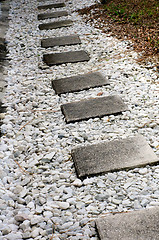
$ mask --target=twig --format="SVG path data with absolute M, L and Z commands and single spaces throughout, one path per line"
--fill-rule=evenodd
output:
M 24 125 L 19 129 L 17 133 L 20 131 L 26 126 L 34 120 L 36 118 L 32 118 L 34 119 L 30 120 Z
M 44 112 L 56 112 L 60 110 L 42 110 L 44 109 L 40 110 L 41 109 L 37 110 L 32 110 L 32 112 L 39 112 L 37 111 Z M 35 117 L 31 120 L 30 120 L 17 131 L 19 132 L 20 131 L 26 126 L 30 123 L 35 119 Z
M 24 169 L 23 169 L 19 163 L 15 160 L 14 161 L 24 173 L 31 175 L 33 174 L 29 172 L 28 172 Z

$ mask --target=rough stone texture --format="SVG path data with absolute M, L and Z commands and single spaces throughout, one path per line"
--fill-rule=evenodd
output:
M 85 74 L 71 77 L 54 80 L 52 82 L 53 89 L 55 90 L 56 94 L 60 94 L 69 92 L 80 91 L 86 89 L 97 87 L 109 84 L 109 83 L 108 79 L 104 78 L 99 72 L 95 72 L 91 73 Z
M 157 157 L 151 148 L 146 141 L 143 136 L 137 134 L 137 136 L 125 139 L 116 140 L 108 142 L 104 142 L 97 144 L 89 145 L 85 147 L 76 148 L 72 150 L 72 156 L 75 166 L 78 177 L 85 177 L 91 175 L 99 174 L 109 172 L 137 167 L 143 166 L 149 164 L 156 163 L 159 161 Z
M 42 5 L 38 6 L 38 8 L 39 10 L 44 9 L 58 8 L 65 7 L 65 3 L 63 2 L 59 2 L 61 3 L 57 3 L 46 5 Z
M 69 52 L 60 53 L 50 54 L 44 54 L 43 58 L 44 62 L 50 66 L 54 65 L 58 65 L 66 63 L 73 63 L 78 62 L 89 61 L 89 59 L 90 59 L 88 54 L 86 53 L 88 52 L 82 51 L 71 51 Z
M 138 211 L 135 211 L 123 213 L 118 213 L 114 215 L 113 214 L 107 215 L 96 220 L 96 225 L 98 230 L 99 236 L 101 240 L 108 240 L 106 239 L 113 240 L 158 240 L 159 238 L 159 207 L 153 207 L 155 208 L 146 209 Z
M 62 20 L 64 21 L 60 21 L 48 23 L 40 24 L 39 27 L 40 30 L 45 30 L 54 29 L 58 28 L 71 26 L 73 22 L 70 20 Z
M 67 16 L 68 14 L 68 12 L 66 11 L 56 11 L 58 12 L 46 13 L 38 14 L 38 20 L 42 20 L 50 18 L 56 18 L 64 16 Z
M 90 118 L 101 117 L 108 115 L 120 113 L 124 111 L 128 110 L 128 108 L 120 97 L 116 95 L 113 96 L 103 97 L 85 100 L 70 103 L 62 105 L 61 108 L 64 115 L 67 123 L 74 122 L 82 120 L 86 120 Z
M 81 43 L 80 39 L 78 35 L 69 35 L 71 36 L 66 36 L 53 38 L 43 39 L 41 42 L 41 46 L 46 48 L 51 47 L 57 46 L 72 45 L 81 44 Z

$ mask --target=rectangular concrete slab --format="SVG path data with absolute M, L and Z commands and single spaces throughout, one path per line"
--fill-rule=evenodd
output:
M 54 65 L 58 65 L 66 63 L 73 63 L 78 62 L 89 61 L 90 58 L 89 57 L 88 53 L 84 51 L 71 51 L 69 52 L 58 53 L 52 54 L 44 54 L 43 59 L 46 64 L 50 66 Z
M 63 2 L 58 2 L 60 3 L 55 3 L 47 5 L 42 5 L 38 6 L 38 8 L 39 10 L 44 9 L 58 8 L 65 7 L 65 3 Z
M 60 94 L 72 92 L 84 90 L 91 88 L 97 87 L 105 85 L 108 85 L 109 83 L 108 79 L 102 76 L 102 74 L 98 72 L 92 72 L 94 73 L 89 73 L 81 75 L 79 75 L 71 77 L 64 78 L 52 81 L 52 86 L 56 93 L 56 94 Z
M 39 25 L 39 29 L 42 30 L 49 30 L 63 27 L 67 27 L 71 26 L 73 22 L 70 20 L 62 20 L 64 21 L 59 21 L 47 23 L 41 24 Z
M 138 136 L 122 139 L 106 142 L 108 141 L 103 141 L 102 143 L 89 145 L 84 147 L 81 147 L 73 149 L 71 154 L 73 159 L 78 177 L 83 178 L 88 176 L 100 174 L 109 172 L 116 171 L 133 168 L 143 166 L 149 164 L 153 164 L 159 162 L 159 160 L 151 148 L 146 141 L 142 135 L 136 135 Z
M 151 208 L 137 211 L 126 212 L 124 213 L 108 214 L 104 216 L 106 217 L 100 217 L 100 218 L 96 220 L 96 224 L 100 239 L 101 240 L 159 240 L 159 207 L 155 207 Z
M 38 20 L 42 20 L 50 18 L 56 18 L 64 16 L 67 16 L 68 14 L 68 12 L 66 11 L 56 11 L 58 12 L 46 13 L 38 14 Z
M 57 46 L 73 45 L 80 44 L 81 44 L 81 43 L 80 39 L 78 35 L 69 35 L 71 36 L 66 36 L 53 38 L 43 39 L 41 42 L 41 46 L 45 48 Z
M 64 115 L 67 123 L 74 122 L 82 120 L 88 120 L 89 118 L 102 117 L 108 115 L 120 113 L 124 111 L 128 110 L 128 108 L 120 97 L 116 95 L 113 96 L 103 97 L 86 100 L 78 101 L 79 102 L 74 102 L 62 105 L 61 108 Z

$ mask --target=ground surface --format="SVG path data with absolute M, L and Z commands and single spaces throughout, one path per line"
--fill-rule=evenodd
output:
M 66 1 L 66 7 L 60 10 L 68 11 L 70 15 L 58 18 L 58 20 L 73 20 L 73 25 L 69 27 L 49 30 L 39 30 L 39 24 L 56 21 L 57 19 L 47 19 L 41 22 L 37 18 L 38 14 L 43 12 L 38 10 L 37 6 L 44 3 L 33 0 L 16 0 L 11 1 L 9 17 L 10 21 L 6 38 L 8 45 L 10 64 L 5 69 L 8 73 L 7 78 L 8 84 L 4 98 L 4 103 L 7 108 L 3 118 L 0 158 L 0 240 L 21 240 L 25 239 L 34 240 L 97 240 L 98 236 L 95 227 L 95 219 L 110 212 L 121 212 L 129 210 L 135 210 L 159 205 L 159 165 L 134 168 L 128 171 L 118 171 L 80 180 L 76 174 L 71 154 L 72 149 L 105 141 L 109 142 L 119 138 L 124 139 L 141 133 L 158 157 L 159 154 L 159 124 L 158 111 L 159 101 L 158 94 L 159 79 L 153 64 L 149 63 L 146 67 L 136 62 L 138 55 L 133 49 L 130 41 L 120 40 L 96 28 L 94 23 L 90 24 L 83 21 L 77 10 L 95 4 L 95 0 L 78 0 Z M 118 94 L 130 109 L 117 116 L 113 115 L 67 124 L 61 111 L 61 105 L 75 101 L 80 101 L 92 98 L 105 97 Z M 52 80 L 75 76 L 96 71 L 100 72 L 111 84 L 77 92 L 63 94 L 59 97 L 53 90 L 51 84 Z M 43 55 L 47 54 L 86 50 L 91 58 L 88 62 L 69 63 L 50 67 L 43 62 Z M 45 49 L 41 47 L 41 39 L 53 37 L 61 37 L 72 34 L 78 34 L 81 40 L 81 45 L 57 46 Z M 53 12 L 58 9 L 52 9 L 44 12 Z M 44 4 L 52 3 L 48 1 Z
M 142 52 L 142 57 L 138 60 L 146 60 L 146 58 L 151 59 L 158 65 L 159 55 L 159 2 L 156 0 L 149 1 L 147 0 L 136 0 L 134 1 L 130 0 L 126 1 L 122 0 L 103 0 L 103 4 L 96 4 L 90 7 L 79 10 L 79 14 L 87 14 L 83 17 L 88 21 L 94 22 L 96 23 L 96 27 L 101 28 L 103 32 L 108 33 L 120 39 L 128 39 L 132 41 L 134 49 L 139 52 Z

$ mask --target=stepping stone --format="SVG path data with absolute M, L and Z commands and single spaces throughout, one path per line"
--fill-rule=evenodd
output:
M 58 28 L 71 26 L 73 22 L 70 20 L 62 20 L 64 21 L 60 21 L 48 23 L 40 24 L 39 27 L 40 30 L 45 30 L 54 29 Z
M 93 72 L 95 73 L 90 73 L 71 77 L 54 80 L 52 82 L 53 89 L 55 90 L 56 94 L 60 94 L 72 92 L 84 90 L 91 88 L 97 87 L 110 84 L 109 83 L 109 81 L 105 78 L 98 72 Z
M 146 141 L 143 136 L 137 134 L 137 136 L 125 139 L 114 140 L 109 142 L 103 141 L 102 143 L 89 145 L 85 147 L 81 147 L 73 149 L 71 154 L 74 162 L 77 174 L 79 178 L 84 178 L 88 176 L 100 174 L 109 172 L 122 170 L 127 169 L 144 166 L 144 165 L 157 163 L 159 161 L 157 157 L 151 148 Z
M 46 5 L 42 5 L 38 6 L 38 8 L 39 10 L 44 9 L 58 8 L 65 7 L 66 6 L 64 2 L 59 2 L 61 3 L 57 3 Z
M 73 45 L 80 44 L 81 44 L 81 43 L 80 39 L 78 35 L 73 35 L 69 36 L 59 37 L 53 38 L 43 39 L 41 42 L 41 46 L 45 48 L 57 46 Z
M 42 20 L 50 18 L 56 18 L 64 16 L 67 16 L 68 14 L 68 12 L 66 11 L 56 11 L 58 12 L 46 13 L 38 14 L 38 20 Z
M 77 101 L 79 102 L 74 102 L 62 105 L 61 108 L 62 111 L 65 117 L 67 123 L 74 122 L 82 120 L 88 120 L 89 118 L 102 117 L 108 115 L 120 113 L 124 111 L 128 110 L 128 108 L 120 97 L 115 95 L 115 96 L 102 97 L 98 98 L 91 99 L 87 100 Z
M 73 63 L 78 62 L 89 61 L 89 59 L 90 59 L 88 54 L 86 53 L 88 52 L 82 51 L 71 51 L 69 52 L 60 53 L 48 54 L 44 54 L 43 59 L 46 64 L 50 66 L 54 65 L 58 65 L 66 63 Z
M 107 240 L 105 239 L 114 240 L 155 240 L 159 239 L 159 207 L 154 207 L 152 208 L 135 211 L 120 213 L 112 214 L 108 214 L 96 220 L 96 224 L 100 239 L 101 240 Z

